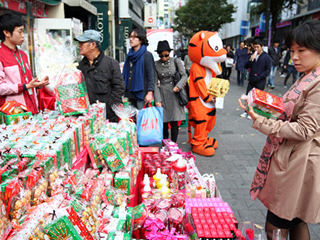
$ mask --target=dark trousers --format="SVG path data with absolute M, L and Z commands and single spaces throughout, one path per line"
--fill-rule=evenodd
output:
M 266 84 L 266 80 L 265 79 L 260 81 L 256 83 L 254 83 L 250 82 L 250 78 L 247 86 L 246 95 L 254 88 L 261 89 L 259 90 L 264 90 Z
M 177 142 L 178 134 L 179 130 L 178 126 L 178 122 L 176 121 L 172 121 L 171 123 L 170 121 L 171 133 L 171 139 L 173 142 Z M 169 137 L 168 122 L 164 122 L 163 125 L 163 139 L 168 139 Z
M 297 77 L 298 73 L 294 66 L 292 65 L 288 65 L 287 68 L 287 74 L 284 81 L 284 85 L 286 86 L 287 85 L 287 81 L 289 78 L 291 74 L 292 76 L 292 85 L 297 79 Z
M 230 76 L 232 71 L 232 67 L 226 67 L 224 75 L 224 79 L 230 80 Z
M 245 70 L 243 70 L 241 71 L 237 70 L 237 82 L 238 86 L 243 86 L 244 84 L 245 74 Z

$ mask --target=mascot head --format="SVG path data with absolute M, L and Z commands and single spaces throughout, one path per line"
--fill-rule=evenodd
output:
M 222 70 L 220 65 L 220 61 L 221 62 L 225 61 L 227 52 L 223 47 L 222 41 L 217 32 L 201 31 L 193 36 L 189 42 L 188 53 L 189 57 L 191 61 L 199 64 L 210 69 L 218 75 L 221 74 Z

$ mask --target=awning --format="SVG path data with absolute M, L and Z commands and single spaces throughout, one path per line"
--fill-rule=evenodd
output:
M 87 1 L 83 0 L 62 0 L 62 2 L 72 7 L 81 7 L 87 11 L 93 14 L 93 15 L 97 15 L 97 8 L 93 5 Z
M 61 0 L 40 0 L 40 2 L 42 2 L 48 5 L 57 5 L 61 3 Z

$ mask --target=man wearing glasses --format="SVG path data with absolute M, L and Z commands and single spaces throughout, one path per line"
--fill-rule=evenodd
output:
M 118 118 L 117 117 L 111 108 L 113 104 L 118 104 L 122 102 L 122 97 L 124 94 L 124 82 L 122 78 L 119 63 L 111 57 L 107 56 L 99 49 L 100 47 L 101 37 L 99 32 L 95 30 L 86 30 L 83 34 L 75 38 L 79 43 L 80 54 L 84 56 L 80 63 L 78 68 L 81 70 L 84 76 L 86 84 L 90 102 L 92 104 L 98 100 L 101 102 L 106 103 L 106 107 L 107 119 L 113 122 L 117 122 Z
M 144 108 L 145 103 L 150 103 L 153 99 L 154 84 L 155 72 L 154 60 L 152 54 L 147 50 L 148 42 L 144 31 L 140 29 L 133 29 L 129 36 L 130 44 L 131 48 L 127 56 L 124 66 L 122 74 L 125 81 L 125 86 L 126 88 L 125 95 L 133 105 L 138 109 Z

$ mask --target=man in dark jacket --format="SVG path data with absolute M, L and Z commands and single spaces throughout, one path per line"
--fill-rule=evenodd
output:
M 267 76 L 269 76 L 271 69 L 272 62 L 271 58 L 267 53 L 263 51 L 263 43 L 259 40 L 255 40 L 254 44 L 254 48 L 255 52 L 250 56 L 250 58 L 245 65 L 246 68 L 250 68 L 251 69 L 249 75 L 249 81 L 247 86 L 246 95 L 254 88 L 261 89 L 259 90 L 264 90 L 266 84 L 266 80 Z M 250 118 L 246 112 L 242 114 L 239 116 Z
M 243 86 L 246 73 L 245 64 L 248 60 L 249 59 L 248 48 L 246 47 L 244 42 L 241 42 L 240 44 L 240 48 L 237 49 L 234 57 L 234 61 L 235 67 L 237 71 L 237 82 L 238 86 Z
M 268 86 L 273 89 L 274 87 L 274 77 L 276 72 L 279 65 L 279 62 L 281 58 L 281 52 L 279 48 L 279 41 L 276 40 L 273 42 L 273 46 L 268 49 L 268 53 L 272 60 L 272 64 L 271 71 L 269 77 Z
M 254 48 L 255 52 L 251 55 L 249 60 L 246 64 L 245 67 L 251 69 L 249 75 L 249 80 L 246 93 L 247 94 L 251 89 L 256 88 L 261 89 L 259 90 L 264 90 L 266 83 L 266 79 L 269 75 L 271 70 L 272 61 L 270 57 L 267 53 L 263 51 L 263 44 L 260 40 L 256 40 L 254 43 Z
M 98 100 L 106 104 L 106 118 L 113 122 L 117 122 L 118 118 L 117 117 L 111 108 L 113 104 L 118 104 L 122 102 L 122 97 L 124 94 L 124 82 L 121 73 L 119 63 L 115 60 L 108 56 L 105 56 L 103 52 L 99 50 L 101 39 L 100 32 L 93 30 L 86 30 L 83 34 L 75 38 L 79 43 L 80 54 L 84 56 L 78 67 L 82 72 L 84 76 L 89 97 L 90 103 L 94 103 Z

